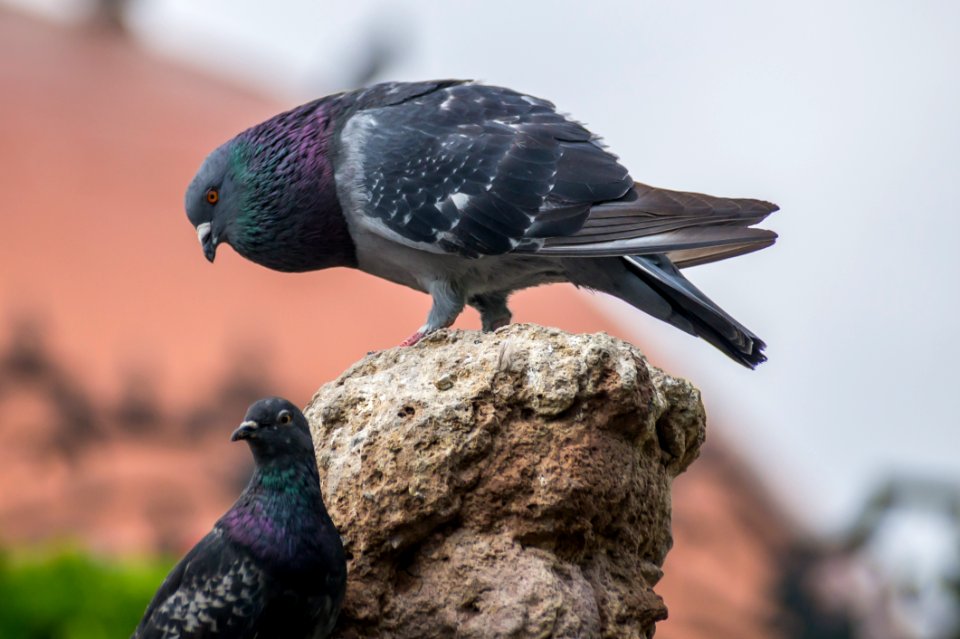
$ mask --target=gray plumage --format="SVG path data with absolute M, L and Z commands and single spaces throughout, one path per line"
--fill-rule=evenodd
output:
M 771 245 L 777 236 L 769 230 L 750 228 L 778 208 L 760 200 L 723 198 L 660 189 L 636 183 L 619 161 L 582 125 L 557 112 L 552 103 L 503 88 L 458 81 L 389 83 L 323 98 L 268 120 L 242 133 L 210 155 L 187 192 L 187 212 L 211 261 L 219 243 L 228 243 L 247 258 L 277 270 L 296 271 L 347 265 L 430 294 L 434 303 L 424 326 L 407 341 L 452 324 L 467 303 L 479 309 L 485 331 L 510 322 L 507 299 L 511 291 L 552 282 L 568 282 L 609 293 L 687 332 L 704 338 L 741 363 L 751 367 L 764 360 L 762 341 L 719 308 L 682 275 L 679 268 L 732 257 Z

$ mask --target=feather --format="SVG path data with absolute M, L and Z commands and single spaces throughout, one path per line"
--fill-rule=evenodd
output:
M 772 244 L 777 237 L 774 232 L 763 229 L 719 226 L 715 227 L 695 227 L 670 231 L 653 235 L 584 243 L 574 239 L 566 243 L 554 239 L 551 243 L 537 249 L 537 254 L 567 257 L 593 257 L 655 254 L 728 245 L 747 246 L 754 245 L 758 249 Z

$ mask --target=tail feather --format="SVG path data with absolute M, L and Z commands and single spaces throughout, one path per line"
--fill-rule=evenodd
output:
M 750 253 L 775 244 L 775 238 L 771 237 L 766 241 L 742 244 L 734 244 L 668 251 L 667 256 L 677 268 L 685 268 L 714 262 Z
M 669 304 L 672 311 L 671 316 L 663 319 L 706 340 L 742 365 L 753 368 L 767 359 L 763 352 L 766 345 L 761 339 L 730 316 L 691 283 L 665 255 L 647 255 L 643 256 L 630 256 L 622 258 L 628 269 Z M 682 318 L 682 321 L 673 321 L 673 317 Z
M 586 219 L 574 233 L 550 237 L 537 249 L 537 253 L 569 257 L 646 255 L 677 252 L 695 252 L 697 257 L 691 257 L 688 265 L 708 262 L 766 247 L 776 239 L 776 234 L 765 229 L 750 228 L 778 209 L 777 205 L 761 200 L 742 198 L 724 198 L 689 192 L 667 190 L 636 183 L 628 193 L 618 200 L 605 202 L 592 206 Z M 710 247 L 722 247 L 711 252 Z
M 769 246 L 777 239 L 776 233 L 763 229 L 732 226 L 710 226 L 696 225 L 657 234 L 619 239 L 604 238 L 599 241 L 590 241 L 575 237 L 561 239 L 554 239 L 537 250 L 537 254 L 564 257 L 589 257 L 643 255 L 651 255 L 675 252 L 707 249 L 713 247 L 735 246 L 740 248 L 753 247 L 743 252 L 748 252 Z

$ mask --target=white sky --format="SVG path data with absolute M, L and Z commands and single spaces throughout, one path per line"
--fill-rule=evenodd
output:
M 406 0 L 289 0 L 266 3 L 253 0 L 143 0 L 135 4 L 135 30 L 156 49 L 225 76 L 255 84 L 291 103 L 345 87 L 371 39 L 387 35 L 409 48 L 385 74 L 391 79 L 478 78 L 550 99 L 603 135 L 637 180 L 665 187 L 774 200 L 783 208 L 766 225 L 782 234 L 778 245 L 761 253 L 688 271 L 688 275 L 717 302 L 768 342 L 770 361 L 755 372 L 745 371 L 706 345 L 614 301 L 597 300 L 671 356 L 668 368 L 700 386 L 715 424 L 720 422 L 776 489 L 808 523 L 824 531 L 846 524 L 876 482 L 889 474 L 960 477 L 959 373 L 960 252 L 960 3 L 951 1 L 811 0 L 793 4 L 763 0 L 625 2 L 557 0 L 541 2 Z M 59 11 L 73 0 L 1 0 Z

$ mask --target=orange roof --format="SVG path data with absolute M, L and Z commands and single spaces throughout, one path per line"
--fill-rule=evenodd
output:
M 17 64 L 0 65 L 0 187 L 6 195 L 2 227 L 5 248 L 0 253 L 0 307 L 44 314 L 59 352 L 100 392 L 115 390 L 127 367 L 156 366 L 163 390 L 178 402 L 191 395 L 207 376 L 218 374 L 230 351 L 251 344 L 268 358 L 251 358 L 250 367 L 269 366 L 278 384 L 276 391 L 304 404 L 316 388 L 370 350 L 396 345 L 423 323 L 430 302 L 426 296 L 345 268 L 295 275 L 269 271 L 223 249 L 214 266 L 205 261 L 183 210 L 184 189 L 207 152 L 245 128 L 287 107 L 150 57 L 124 41 L 41 24 L 6 13 L 0 15 L 0 53 Z M 549 323 L 575 332 L 615 329 L 569 285 L 520 293 L 513 304 L 516 320 Z M 457 326 L 479 327 L 472 310 Z

